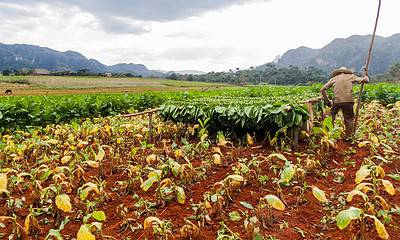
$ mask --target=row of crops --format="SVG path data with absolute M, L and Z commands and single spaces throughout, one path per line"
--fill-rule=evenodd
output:
M 107 116 L 161 106 L 163 118 L 179 122 L 195 122 L 202 120 L 209 119 L 211 124 L 215 127 L 246 129 L 258 130 L 266 126 L 270 129 L 299 126 L 307 119 L 307 113 L 301 101 L 319 96 L 319 84 L 310 87 L 272 86 L 233 88 L 227 88 L 203 92 L 199 91 L 180 93 L 153 93 L 131 94 L 104 94 L 57 96 L 0 97 L 0 131 L 22 129 L 28 126 L 44 126 L 48 124 L 55 124 L 69 122 L 78 119 Z M 389 104 L 400 100 L 400 84 L 385 84 L 373 85 L 367 85 L 365 97 L 366 100 L 378 100 L 385 104 Z

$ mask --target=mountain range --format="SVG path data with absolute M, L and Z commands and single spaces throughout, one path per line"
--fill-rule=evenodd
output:
M 71 51 L 61 52 L 49 48 L 23 44 L 15 44 L 9 45 L 0 43 L 0 70 L 20 69 L 25 68 L 41 68 L 46 69 L 52 72 L 65 71 L 77 71 L 82 69 L 86 69 L 94 73 L 103 73 L 107 72 L 118 73 L 128 73 L 145 76 L 160 76 L 164 75 L 163 73 L 156 71 L 149 70 L 146 66 L 142 64 L 124 63 L 108 66 L 99 62 L 99 61 L 93 59 L 89 59 L 77 52 Z
M 347 38 L 339 38 L 334 40 L 319 50 L 306 47 L 301 47 L 294 49 L 288 51 L 275 61 L 278 67 L 296 66 L 302 68 L 313 66 L 329 72 L 336 68 L 343 66 L 345 66 L 354 70 L 360 72 L 365 64 L 366 59 L 369 46 L 370 45 L 371 35 L 364 36 L 354 35 Z M 392 64 L 400 62 L 400 34 L 396 34 L 386 38 L 380 36 L 376 36 L 375 43 L 372 54 L 372 57 L 369 69 L 371 74 L 382 74 L 386 72 Z

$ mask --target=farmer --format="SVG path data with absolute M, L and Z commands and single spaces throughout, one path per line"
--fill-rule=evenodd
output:
M 368 71 L 364 69 L 363 79 L 353 74 L 353 72 L 345 67 L 340 68 L 335 70 L 331 73 L 331 79 L 321 88 L 321 92 L 327 105 L 331 107 L 330 114 L 334 123 L 336 115 L 341 109 L 344 116 L 345 131 L 347 137 L 351 137 L 354 131 L 353 127 L 354 123 L 354 101 L 352 91 L 352 86 L 354 82 L 361 83 L 369 83 Z M 333 100 L 333 104 L 329 99 L 326 90 L 333 86 L 334 95 Z

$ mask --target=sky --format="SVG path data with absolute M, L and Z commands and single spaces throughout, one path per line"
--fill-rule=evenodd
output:
M 22 43 L 47 47 L 60 51 L 74 50 L 108 65 L 124 62 L 145 64 L 149 69 L 164 70 L 180 70 L 225 71 L 236 68 L 243 69 L 273 61 L 277 55 L 281 55 L 290 49 L 305 46 L 319 49 L 336 38 L 344 38 L 355 34 L 362 35 L 372 34 L 378 0 L 140 0 L 0 0 L 0 42 L 8 44 Z M 377 34 L 386 37 L 400 32 L 399 0 L 383 0 L 380 21 Z

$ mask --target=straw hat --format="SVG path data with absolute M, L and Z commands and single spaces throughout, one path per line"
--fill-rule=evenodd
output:
M 333 70 L 331 74 L 331 78 L 335 77 L 340 74 L 344 73 L 345 74 L 353 74 L 353 71 L 345 67 L 341 67 L 341 68 Z

